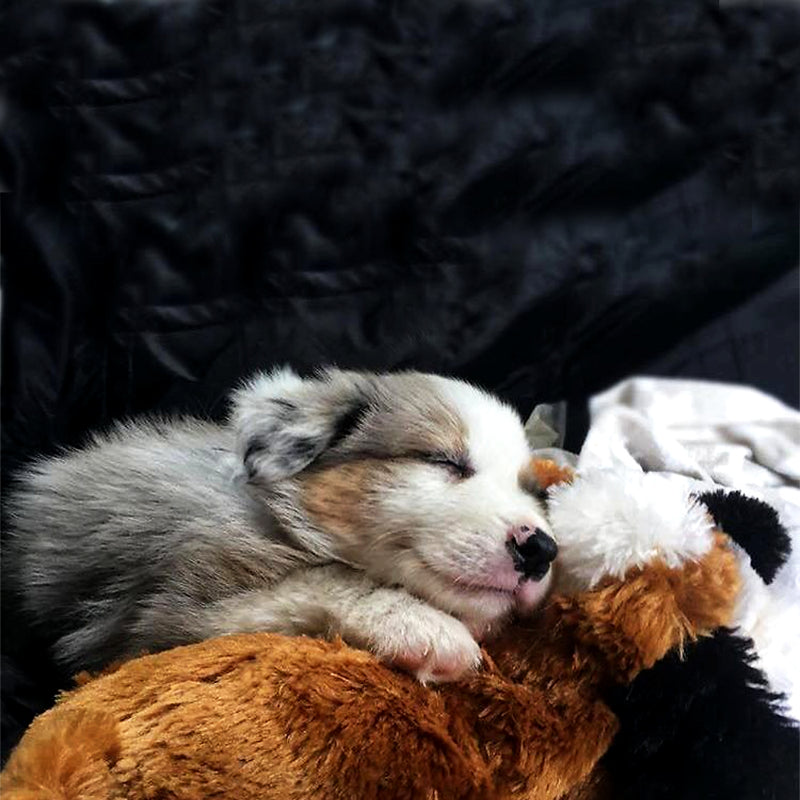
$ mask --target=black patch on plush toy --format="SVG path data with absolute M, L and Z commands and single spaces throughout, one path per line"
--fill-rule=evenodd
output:
M 795 722 L 785 718 L 775 707 L 781 696 L 772 693 L 763 674 L 755 667 L 751 641 L 724 629 L 685 648 L 685 656 L 673 652 L 651 669 L 643 671 L 629 686 L 615 688 L 606 700 L 620 719 L 620 730 L 602 762 L 613 789 L 612 796 L 621 800 L 706 800 L 723 797 L 738 800 L 796 800 L 800 795 L 800 732 Z M 746 550 L 756 571 L 764 581 L 770 582 L 791 551 L 791 540 L 771 506 L 737 492 L 713 491 L 700 496 L 719 526 Z
M 620 730 L 602 762 L 613 782 L 613 796 L 622 800 L 708 800 L 712 798 L 789 800 L 800 796 L 799 776 L 800 732 L 774 709 L 778 696 L 769 691 L 763 674 L 754 667 L 750 642 L 722 629 L 711 638 L 700 640 L 688 650 L 684 661 L 674 652 L 652 668 L 641 673 L 631 686 L 618 688 L 607 700 L 621 721 Z
M 776 510 L 765 502 L 744 495 L 739 491 L 728 492 L 718 490 L 699 495 L 698 499 L 706 506 L 713 517 L 717 526 L 748 552 L 754 569 L 766 584 L 771 583 L 778 570 L 788 557 L 791 550 L 791 539 L 780 521 Z

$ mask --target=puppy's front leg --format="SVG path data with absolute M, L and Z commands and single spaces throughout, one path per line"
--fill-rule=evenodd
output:
M 443 682 L 457 679 L 480 664 L 480 648 L 464 624 L 453 617 L 430 606 L 401 589 L 378 586 L 363 574 L 342 565 L 327 565 L 295 572 L 270 589 L 248 591 L 217 602 L 204 613 L 206 625 L 205 637 L 240 632 L 268 631 L 293 635 L 303 634 L 328 637 L 339 635 L 349 644 L 372 652 L 384 661 L 412 672 L 422 682 Z

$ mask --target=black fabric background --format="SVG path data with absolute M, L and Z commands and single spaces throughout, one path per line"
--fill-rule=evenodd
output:
M 16 468 L 33 455 L 81 442 L 88 431 L 127 415 L 156 410 L 222 416 L 230 385 L 254 369 L 287 362 L 304 371 L 324 362 L 370 369 L 413 367 L 463 376 L 498 391 L 526 415 L 536 402 L 565 399 L 571 404 L 567 443 L 577 450 L 586 428 L 585 398 L 632 372 L 749 382 L 798 405 L 798 197 L 800 193 L 800 11 L 792 6 L 614 0 L 528 1 L 233 0 L 210 2 L 16 2 L 6 3 L 0 19 L 0 68 L 6 97 L 0 127 L 0 171 L 9 191 L 2 196 L 2 478 L 7 488 Z M 4 749 L 62 676 L 55 676 L 16 614 L 13 598 L 4 598 Z

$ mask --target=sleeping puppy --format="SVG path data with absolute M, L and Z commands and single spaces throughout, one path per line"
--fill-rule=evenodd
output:
M 195 421 L 142 421 L 124 424 L 80 450 L 38 462 L 25 473 L 10 507 L 14 533 L 7 554 L 24 606 L 37 622 L 57 632 L 56 656 L 69 667 L 95 669 L 119 658 L 234 632 L 263 631 L 340 637 L 427 681 L 453 680 L 480 662 L 478 641 L 514 610 L 535 607 L 547 591 L 556 549 L 528 467 L 530 456 L 519 416 L 495 398 L 463 382 L 420 373 L 376 374 L 327 370 L 308 380 L 287 369 L 257 376 L 233 395 L 233 412 L 226 426 Z

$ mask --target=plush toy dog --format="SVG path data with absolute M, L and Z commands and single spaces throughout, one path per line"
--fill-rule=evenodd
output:
M 660 475 L 597 472 L 550 488 L 548 513 L 560 548 L 556 590 L 535 617 L 510 625 L 500 637 L 486 643 L 483 668 L 464 681 L 432 689 L 339 642 L 261 634 L 229 636 L 136 659 L 83 684 L 34 721 L 1 775 L 4 799 L 57 798 L 72 800 L 171 798 L 301 799 L 411 798 L 585 798 L 602 796 L 604 776 L 596 767 L 618 729 L 618 720 L 603 698 L 611 688 L 627 684 L 670 651 L 680 650 L 730 620 L 739 585 L 736 555 L 703 506 Z M 549 462 L 535 464 L 542 485 L 568 477 Z

